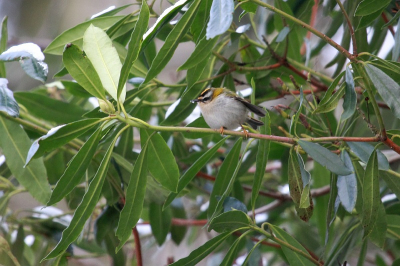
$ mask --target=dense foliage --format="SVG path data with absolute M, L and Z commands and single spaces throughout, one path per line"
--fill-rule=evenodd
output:
M 5 80 L 7 61 L 18 61 L 29 76 L 46 83 L 47 67 L 40 49 L 32 43 L 7 48 L 7 18 L 3 19 L 0 46 L 0 146 L 6 161 L 0 165 L 0 214 L 2 218 L 0 250 L 0 263 L 7 265 L 61 265 L 74 256 L 74 249 L 78 247 L 88 252 L 89 256 L 109 255 L 115 265 L 123 265 L 132 259 L 142 266 L 140 240 L 136 224 L 150 223 L 155 243 L 161 246 L 169 235 L 177 245 L 183 241 L 193 252 L 171 254 L 173 265 L 194 265 L 208 257 L 213 265 L 266 265 L 322 265 L 355 264 L 399 265 L 400 247 L 400 176 L 399 172 L 400 64 L 400 22 L 397 1 L 383 0 L 314 1 L 310 0 L 241 1 L 225 0 L 180 0 L 159 14 L 153 10 L 154 2 L 144 0 L 138 5 L 130 5 L 115 9 L 88 20 L 62 33 L 49 44 L 43 53 L 62 56 L 62 66 L 54 78 L 55 82 L 23 92 L 11 92 Z M 274 99 L 285 100 L 269 109 L 258 132 L 249 128 L 249 139 L 240 131 L 225 130 L 224 136 L 209 128 L 201 116 L 192 121 L 187 120 L 197 105 L 190 103 L 208 86 L 225 87 L 234 92 L 251 87 L 249 102 L 266 106 Z M 52 206 L 65 199 L 71 212 L 55 212 L 50 208 L 36 208 L 26 217 L 8 207 L 9 198 L 27 191 L 43 206 Z M 171 85 L 157 78 L 185 41 L 194 43 L 195 49 L 178 69 L 184 77 Z M 199 231 L 212 231 L 209 241 L 197 248 L 190 245 L 193 237 L 187 237 L 187 228 L 201 226 Z M 378 57 L 387 36 L 395 41 L 385 58 Z M 328 52 L 337 54 L 321 68 L 314 67 Z M 35 236 L 33 244 L 24 243 L 27 235 Z M 119 13 L 129 9 L 136 10 L 126 16 Z M 342 34 L 339 45 L 331 38 Z M 127 256 L 134 249 L 136 256 Z M 156 40 L 162 43 L 156 50 Z

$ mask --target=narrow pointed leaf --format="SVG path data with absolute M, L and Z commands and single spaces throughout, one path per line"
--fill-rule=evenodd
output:
M 292 118 L 290 128 L 290 133 L 297 136 L 296 130 L 297 126 L 297 124 L 299 117 L 301 113 L 304 97 L 303 90 L 301 86 L 300 88 L 300 101 L 298 109 L 295 114 Z
M 45 153 L 56 149 L 66 144 L 72 140 L 78 137 L 99 123 L 100 119 L 92 118 L 94 119 L 87 119 L 74 122 L 69 124 L 56 127 L 52 129 L 45 135 L 36 140 L 31 146 L 28 153 L 26 160 L 27 165 L 33 158 L 37 158 L 41 157 Z
M 387 226 L 387 221 L 385 209 L 384 205 L 380 202 L 378 210 L 377 219 L 374 226 L 372 231 L 369 236 L 369 239 L 377 246 L 382 249 L 384 248 L 386 238 Z
M 158 75 L 165 67 L 172 57 L 178 45 L 181 38 L 186 34 L 190 27 L 196 14 L 201 1 L 199 0 L 194 0 L 188 9 L 179 21 L 174 27 L 171 31 L 162 47 L 153 61 L 149 70 L 146 76 L 144 83 L 146 83 Z
M 177 190 L 179 175 L 179 170 L 173 154 L 171 150 L 160 135 L 156 133 L 152 134 L 153 132 L 145 129 L 141 129 L 140 132 L 141 141 L 143 146 L 149 138 L 148 147 L 148 168 L 150 172 L 157 181 L 164 187 L 173 192 L 176 192 Z
M 176 197 L 190 182 L 195 176 L 214 155 L 221 146 L 223 145 L 227 138 L 225 138 L 221 140 L 210 149 L 206 152 L 198 159 L 194 162 L 188 170 L 183 174 L 179 180 L 177 191 L 178 192 L 171 192 L 166 200 L 164 204 L 164 208 L 165 208 L 171 204 L 171 203 Z
M 213 230 L 217 232 L 222 233 L 228 231 L 232 231 L 237 229 L 242 228 L 244 229 L 249 227 L 252 223 L 252 222 L 249 216 L 245 213 L 241 211 L 237 210 L 233 210 L 231 211 L 225 212 L 215 217 L 210 223 L 208 230 Z
M 7 86 L 8 82 L 8 80 L 4 78 L 0 78 L 0 111 L 5 112 L 9 115 L 13 117 L 18 117 L 19 115 L 19 108 L 18 104 L 14 98 L 13 93 Z
M 339 175 L 337 181 L 338 194 L 341 204 L 345 208 L 347 212 L 351 213 L 355 206 L 357 199 L 357 181 L 355 173 L 351 159 L 348 153 L 344 149 L 341 153 L 341 158 L 344 163 L 348 169 L 350 169 L 353 173 L 345 176 Z
M 299 140 L 298 143 L 309 156 L 332 172 L 341 175 L 348 175 L 352 173 L 350 169 L 348 169 L 340 158 L 327 149 L 318 144 L 310 142 Z
M 53 191 L 50 199 L 46 206 L 53 205 L 61 200 L 67 195 L 78 185 L 90 162 L 93 157 L 97 147 L 99 141 L 101 137 L 101 128 L 98 128 L 85 143 L 74 157 L 70 161 L 65 171 L 57 183 Z
M 309 255 L 306 249 L 295 239 L 286 232 L 280 228 L 270 224 L 268 224 L 269 227 L 274 234 L 278 239 L 282 240 L 287 243 L 301 251 L 305 254 Z M 314 265 L 311 261 L 300 254 L 282 245 L 281 248 L 290 265 L 300 265 L 309 266 Z
M 337 105 L 339 100 L 340 100 L 344 93 L 344 89 L 342 87 L 337 92 L 336 89 L 339 83 L 345 72 L 341 72 L 335 79 L 331 84 L 321 100 L 318 105 L 318 106 L 314 112 L 317 113 L 325 113 L 331 111 L 335 109 Z
M 183 266 L 181 265 L 190 266 L 194 266 L 196 265 L 209 254 L 212 252 L 223 242 L 232 234 L 232 232 L 228 232 L 219 235 L 213 238 L 200 247 L 193 251 L 185 258 L 179 260 L 174 263 L 170 264 L 170 266 Z
M 343 121 L 351 117 L 355 111 L 356 110 L 357 98 L 354 82 L 353 76 L 349 68 L 350 67 L 347 67 L 345 73 L 345 79 L 346 83 L 344 100 L 343 105 L 344 112 L 343 113 L 341 117 Z
M 145 145 L 140 153 L 138 158 L 135 163 L 129 182 L 126 192 L 126 201 L 125 205 L 120 214 L 116 235 L 120 241 L 120 243 L 116 249 L 117 253 L 129 238 L 132 233 L 132 229 L 136 224 L 140 217 L 143 206 L 144 198 L 146 189 L 147 173 L 148 169 L 147 150 L 147 143 Z
M 24 130 L 22 129 L 20 125 L 10 121 L 0 116 L 0 145 L 2 152 L 5 156 L 7 165 L 20 184 L 26 188 L 33 197 L 41 203 L 44 204 L 48 201 L 51 191 L 47 179 L 46 169 L 42 159 L 36 160 L 28 166 L 24 168 L 25 161 L 25 157 L 31 144 L 31 141 Z
M 265 173 L 266 165 L 267 165 L 270 146 L 270 140 L 264 140 L 260 139 L 258 142 L 258 147 L 256 161 L 256 170 L 254 174 L 252 194 L 251 201 L 251 205 L 253 210 L 255 209 L 255 205 L 261 186 Z M 270 117 L 268 112 L 266 112 L 266 116 L 261 119 L 264 125 L 260 127 L 260 134 L 269 135 L 271 134 L 271 122 Z
M 57 245 L 43 260 L 51 259 L 60 255 L 66 250 L 71 243 L 77 239 L 83 229 L 87 219 L 91 216 L 99 200 L 102 189 L 107 172 L 111 155 L 115 142 L 113 141 L 105 154 L 95 175 L 90 183 L 87 191 L 83 197 L 81 202 L 77 208 L 70 223 L 68 227 L 63 231 L 61 239 Z
M 234 0 L 214 0 L 211 7 L 210 14 L 210 19 L 207 25 L 206 36 L 207 40 L 213 38 L 226 32 L 229 28 L 232 22 L 234 9 Z
M 389 5 L 391 1 L 389 0 L 364 0 L 360 2 L 360 3 L 357 7 L 356 11 L 355 12 L 355 16 L 365 16 L 374 13 L 376 10 L 385 8 L 385 7 Z
M 204 38 L 196 45 L 195 49 L 188 59 L 178 68 L 178 71 L 182 70 L 186 70 L 191 68 L 200 63 L 201 61 L 206 59 L 211 54 L 212 50 L 217 42 L 219 38 L 215 37 L 213 38 L 208 40 Z
M 63 62 L 70 75 L 89 93 L 95 97 L 106 101 L 105 92 L 103 86 L 99 77 L 92 63 L 89 58 L 85 56 L 80 48 L 74 44 L 66 45 L 63 55 Z
M 164 243 L 170 229 L 172 216 L 170 208 L 165 208 L 163 211 L 162 205 L 158 203 L 154 202 L 151 202 L 149 206 L 149 220 L 152 231 L 153 234 L 159 246 L 160 246 Z
M 6 50 L 8 41 L 8 31 L 7 27 L 8 23 L 8 18 L 9 17 L 5 16 L 2 21 L 1 25 L 0 50 L 0 54 L 4 52 Z M 0 77 L 2 78 L 6 78 L 6 71 L 5 64 L 4 62 L 0 62 Z
M 293 201 L 297 207 L 299 207 L 301 196 L 303 189 L 303 183 L 301 175 L 301 172 L 299 164 L 297 160 L 297 155 L 293 147 L 292 149 L 291 147 L 289 156 L 288 175 L 288 183 L 289 185 L 290 195 Z
M 378 68 L 370 64 L 365 65 L 365 69 L 369 77 L 385 103 L 389 106 L 393 113 L 397 118 L 400 118 L 400 85 L 396 83 L 393 79 L 384 72 Z
M 379 175 L 385 182 L 392 192 L 396 195 L 399 200 L 400 198 L 400 178 L 399 178 L 391 173 L 390 171 L 381 171 L 380 170 Z
M 222 196 L 226 189 L 229 185 L 230 181 L 233 177 L 235 169 L 238 165 L 239 160 L 239 156 L 242 142 L 242 138 L 239 138 L 234 145 L 224 160 L 220 168 L 215 181 L 213 189 L 210 196 L 210 200 L 208 210 L 208 217 L 212 216 L 216 210 L 219 200 L 223 202 L 224 199 L 217 199 L 217 196 Z
M 365 172 L 363 186 L 363 197 L 362 220 L 362 225 L 364 229 L 364 238 L 368 236 L 372 231 L 377 219 L 379 207 L 381 203 L 380 197 L 379 184 L 379 175 L 377 154 L 375 150 L 371 155 L 368 161 Z
M 118 83 L 122 66 L 116 50 L 107 34 L 101 29 L 92 25 L 90 25 L 86 31 L 83 38 L 83 45 L 85 53 L 92 63 L 106 91 L 116 100 L 122 103 L 125 101 L 126 91 L 126 85 L 124 84 L 120 97 L 117 97 Z
M 79 47 L 82 47 L 83 41 L 83 36 L 88 27 L 92 24 L 95 26 L 105 30 L 107 29 L 124 17 L 125 16 L 109 16 L 105 17 L 97 17 L 93 19 L 86 21 L 71 28 L 65 31 L 55 38 L 47 47 L 44 51 L 44 53 L 57 55 L 61 55 L 66 44 L 71 43 L 75 44 Z
M 242 242 L 244 236 L 248 231 L 241 236 L 242 237 L 237 238 L 233 244 L 231 245 L 230 246 L 228 251 L 220 264 L 220 266 L 229 266 L 234 265 L 234 262 L 238 255 L 239 249 L 238 251 L 240 245 Z
M 143 39 L 142 40 L 143 35 L 147 28 L 149 20 L 149 9 L 147 3 L 147 1 L 143 0 L 138 20 L 133 31 L 131 35 L 130 41 L 128 45 L 128 52 L 122 67 L 121 72 L 118 83 L 117 97 L 119 97 L 124 87 L 129 75 L 131 69 L 139 54 Z
M 395 36 L 394 35 L 395 43 L 392 52 L 392 61 L 397 62 L 400 56 L 400 32 L 396 31 Z M 399 29 L 400 27 L 400 19 L 397 24 L 397 29 Z

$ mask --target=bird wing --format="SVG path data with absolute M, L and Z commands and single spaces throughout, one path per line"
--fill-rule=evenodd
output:
M 266 115 L 266 111 L 261 107 L 254 105 L 250 103 L 244 99 L 240 97 L 235 97 L 235 99 L 239 101 L 245 105 L 249 110 L 259 116 L 264 117 Z

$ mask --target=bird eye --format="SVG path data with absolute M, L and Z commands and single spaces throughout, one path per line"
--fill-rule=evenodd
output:
M 204 97 L 202 100 L 202 102 L 205 102 L 210 100 L 212 98 L 208 97 Z

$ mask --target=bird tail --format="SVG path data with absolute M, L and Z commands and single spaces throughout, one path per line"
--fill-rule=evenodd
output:
M 248 117 L 248 120 L 247 118 L 246 123 L 252 127 L 253 129 L 257 129 L 258 126 L 261 126 L 265 124 L 263 122 L 258 120 L 251 117 Z

